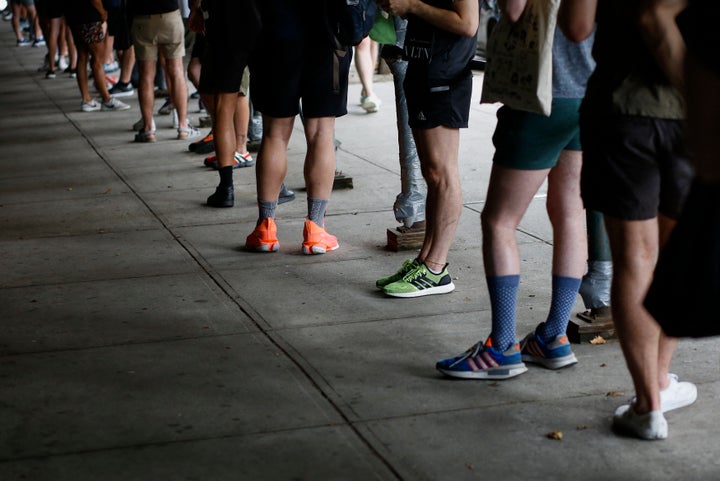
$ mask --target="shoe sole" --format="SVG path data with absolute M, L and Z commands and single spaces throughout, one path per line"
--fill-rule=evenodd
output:
M 210 143 L 210 145 L 204 144 L 198 145 L 193 149 L 189 149 L 189 150 L 198 154 L 207 154 L 212 152 L 215 150 L 214 145 L 214 143 Z M 194 144 L 190 144 L 191 146 Z
M 295 199 L 295 195 L 294 194 L 290 196 L 279 197 L 278 200 L 278 204 L 281 204 L 292 201 Z
M 573 354 L 557 358 L 552 358 L 552 359 L 530 355 L 531 354 L 522 354 L 522 360 L 525 362 L 542 365 L 544 367 L 549 369 L 556 370 L 576 364 L 578 362 L 576 356 Z
M 620 408 L 617 409 L 613 417 L 612 429 L 616 432 L 623 435 L 635 437 L 646 440 L 662 440 L 667 438 L 668 434 L 668 429 L 667 422 L 663 416 L 658 425 L 655 429 L 651 429 L 637 425 L 637 420 L 633 421 L 633 418 L 640 416 L 628 416 L 626 412 L 619 413 Z
M 279 251 L 279 243 L 269 243 L 253 247 L 245 246 L 245 250 L 253 252 L 259 252 L 270 253 Z
M 111 96 L 120 98 L 125 97 L 132 97 L 130 96 L 134 95 L 134 91 L 129 91 L 131 92 L 114 92 L 116 93 L 109 92 Z
M 207 202 L 207 205 L 211 207 L 224 208 L 234 207 L 234 202 L 230 201 L 232 202 L 216 202 L 218 203 L 212 202 L 214 203 Z
M 452 282 L 446 285 L 424 289 L 416 291 L 404 293 L 395 293 L 384 291 L 386 295 L 393 297 L 406 298 L 422 297 L 423 296 L 448 293 L 453 291 L 456 288 Z
M 440 367 L 436 367 L 438 371 L 449 377 L 464 379 L 478 379 L 501 380 L 515 377 L 523 373 L 527 372 L 528 368 L 523 364 L 514 364 L 512 365 L 505 366 L 479 371 L 453 371 L 444 369 Z
M 317 255 L 324 254 L 329 251 L 333 251 L 339 249 L 339 244 L 327 249 L 319 245 L 307 246 L 303 244 L 303 253 L 306 255 Z

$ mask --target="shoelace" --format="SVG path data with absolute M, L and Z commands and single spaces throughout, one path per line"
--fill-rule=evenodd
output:
M 473 358 L 477 356 L 482 348 L 484 347 L 484 344 L 481 340 L 471 347 L 460 356 L 452 363 L 450 367 L 454 366 L 459 363 L 469 358 Z
M 410 282 L 420 277 L 427 275 L 428 271 L 424 264 L 420 264 L 418 267 L 408 273 L 403 277 L 403 281 Z

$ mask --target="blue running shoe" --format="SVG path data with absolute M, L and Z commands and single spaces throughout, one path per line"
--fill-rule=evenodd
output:
M 491 339 L 489 337 L 485 343 L 479 342 L 473 346 L 460 356 L 443 360 L 437 362 L 436 367 L 439 371 L 447 376 L 468 379 L 507 379 L 526 372 L 527 368 L 522 361 L 519 345 L 515 345 L 504 352 L 500 352 L 492 347 Z
M 535 332 L 529 334 L 520 342 L 523 361 L 542 365 L 549 369 L 558 369 L 575 364 L 578 362 L 571 349 L 569 341 L 565 334 L 561 334 L 557 336 L 550 342 L 546 343 L 541 337 L 536 334 L 542 324 L 537 327 Z

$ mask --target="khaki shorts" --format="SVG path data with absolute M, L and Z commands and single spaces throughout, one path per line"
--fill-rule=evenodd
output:
M 172 12 L 161 14 L 135 16 L 132 23 L 131 33 L 135 49 L 135 54 L 138 61 L 148 61 L 157 59 L 160 51 L 166 59 L 182 58 L 185 54 L 184 39 L 184 26 L 179 9 Z

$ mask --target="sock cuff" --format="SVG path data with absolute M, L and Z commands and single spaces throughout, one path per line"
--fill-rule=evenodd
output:
M 505 276 L 486 276 L 486 280 L 489 287 L 492 288 L 497 287 L 495 288 L 515 287 L 519 286 L 520 275 L 509 275 Z
M 552 275 L 552 289 L 564 289 L 573 290 L 577 291 L 581 283 L 582 279 L 562 276 L 556 275 Z

